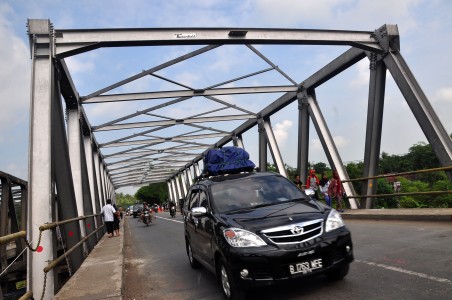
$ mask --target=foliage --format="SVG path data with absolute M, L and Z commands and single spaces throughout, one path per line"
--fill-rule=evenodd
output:
M 363 163 L 350 163 L 346 165 L 346 169 L 349 176 L 349 178 L 358 178 L 362 177 L 363 171 Z M 354 181 L 353 184 L 353 186 L 355 190 L 358 194 L 362 194 L 362 182 Z
M 405 208 L 414 208 L 429 207 L 429 199 L 433 196 L 429 195 L 415 195 L 411 196 L 400 196 L 400 207 Z M 428 183 L 417 180 L 410 180 L 403 177 L 397 177 L 401 184 L 401 193 L 411 193 L 427 191 L 430 189 Z
M 315 170 L 319 177 L 320 179 L 321 174 L 324 172 L 330 171 L 330 170 L 325 163 L 321 162 L 319 162 L 313 165 L 313 169 Z
M 141 187 L 135 194 L 135 197 L 141 201 L 142 202 L 146 202 L 152 204 L 161 204 L 166 202 L 168 198 L 168 192 L 167 185 L 164 181 L 159 183 L 153 183 L 146 186 Z
M 375 204 L 376 208 L 397 208 L 399 205 L 397 200 L 396 197 L 392 196 L 386 196 L 384 197 L 380 197 L 376 198 Z M 393 185 L 384 178 L 381 178 L 377 180 L 377 194 L 393 194 L 394 192 Z
M 409 152 L 406 159 L 411 162 L 411 166 L 412 170 L 420 170 L 425 169 L 436 168 L 440 166 L 439 162 L 433 151 L 432 147 L 428 144 L 420 142 L 421 143 L 416 144 L 409 148 Z
M 125 209 L 129 206 L 130 206 L 136 203 L 137 201 L 135 197 L 129 194 L 120 193 L 116 193 L 116 204 L 118 207 L 122 207 Z

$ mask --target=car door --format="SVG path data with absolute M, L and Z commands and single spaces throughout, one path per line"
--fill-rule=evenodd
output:
M 203 190 L 199 190 L 199 207 L 205 207 L 208 213 L 204 217 L 198 218 L 197 223 L 197 242 L 199 245 L 201 250 L 200 255 L 202 255 L 202 259 L 212 265 L 214 264 L 214 260 L 213 251 L 212 245 L 214 236 L 213 235 L 214 232 L 213 227 L 213 221 L 211 213 L 210 215 L 211 208 L 208 196 L 207 190 L 201 189 Z
M 197 242 L 197 226 L 198 220 L 192 216 L 191 209 L 198 206 L 199 194 L 199 188 L 193 187 L 189 192 L 186 199 L 184 206 L 184 220 L 186 233 L 190 241 L 193 253 L 198 254 L 201 252 L 200 248 Z

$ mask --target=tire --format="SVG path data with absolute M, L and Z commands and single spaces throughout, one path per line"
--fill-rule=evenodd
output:
M 193 269 L 196 269 L 200 267 L 200 263 L 193 257 L 193 254 L 192 249 L 190 244 L 187 240 L 186 245 L 186 249 L 188 257 L 190 264 Z
M 246 295 L 245 291 L 239 288 L 235 282 L 229 269 L 222 258 L 220 258 L 217 264 L 217 276 L 224 298 L 230 300 L 242 300 L 246 299 Z
M 334 270 L 327 273 L 326 276 L 328 279 L 336 281 L 336 280 L 340 280 L 342 279 L 348 274 L 350 265 L 348 262 L 347 264 L 343 265 L 340 267 Z
M 147 227 L 148 225 L 149 227 L 149 218 L 147 217 L 145 217 L 144 221 Z

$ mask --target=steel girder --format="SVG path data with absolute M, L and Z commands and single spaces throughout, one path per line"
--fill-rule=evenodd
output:
M 263 118 L 269 117 L 296 99 L 296 95 L 300 90 L 313 89 L 363 58 L 367 51 L 372 54 L 385 55 L 391 49 L 399 49 L 398 28 L 394 25 L 385 25 L 373 32 L 328 30 L 299 30 L 236 28 L 225 29 L 207 28 L 160 29 L 80 30 L 55 30 L 55 57 L 61 61 L 63 78 L 69 77 L 62 58 L 103 47 L 171 45 L 208 45 L 132 76 L 83 97 L 76 101 L 87 104 L 97 102 L 145 99 L 159 99 L 179 97 L 164 105 L 200 96 L 212 99 L 212 95 L 270 92 L 287 92 L 263 110 L 255 114 Z M 194 89 L 154 73 L 177 63 L 204 54 L 225 44 L 242 44 L 246 46 L 268 64 L 269 68 L 212 86 L 201 89 Z M 352 45 L 352 48 L 304 81 L 298 84 L 255 48 L 250 44 L 341 45 Z M 168 126 L 198 122 L 232 120 L 240 117 L 232 115 L 220 117 L 187 118 L 179 120 L 170 119 L 163 121 L 126 123 L 117 123 L 138 115 L 149 114 L 157 106 L 102 125 L 89 127 L 92 131 L 121 129 L 148 126 L 154 127 L 149 132 Z M 176 91 L 102 95 L 105 93 L 146 75 L 150 75 L 182 86 L 188 90 Z M 236 81 L 268 70 L 276 70 L 294 85 L 290 86 L 230 88 L 215 88 L 225 83 Z M 246 122 L 211 146 L 220 147 L 231 141 L 236 142 L 236 137 L 257 124 L 257 120 L 250 115 L 244 114 L 242 118 L 249 118 Z M 299 147 L 299 161 L 296 165 L 301 169 L 305 169 L 300 161 L 306 161 L 307 147 Z M 118 153 L 118 155 L 131 156 L 130 163 L 140 157 L 135 148 Z M 146 141 L 130 141 L 130 136 L 119 140 L 123 146 L 142 143 Z M 305 123 L 299 126 L 306 132 L 308 125 L 307 118 L 300 115 L 300 121 Z M 306 145 L 308 136 L 300 134 L 299 145 Z M 197 138 L 186 135 L 172 138 L 184 141 Z M 39 44 L 46 39 L 37 34 L 34 41 Z M 168 139 L 162 138 L 149 143 L 166 143 Z M 263 144 L 259 148 L 264 161 L 266 156 Z M 63 87 L 62 92 L 67 102 L 71 101 Z M 203 156 L 199 153 L 192 161 L 199 161 Z M 106 174 L 101 174 L 105 185 L 109 185 L 105 179 Z M 103 145 L 121 145 L 116 142 L 110 142 Z M 371 146 L 372 153 L 376 153 L 376 146 Z M 104 193 L 107 194 L 107 187 L 103 187 Z M 145 149 L 150 144 L 142 144 Z M 211 137 L 216 134 L 204 134 Z M 105 173 L 109 171 L 103 165 Z M 268 142 L 267 137 L 261 141 Z M 210 147 L 206 144 L 199 147 Z M 190 166 L 189 162 L 184 168 Z M 259 165 L 264 168 L 263 163 Z
M 258 126 L 259 134 L 259 168 L 266 170 L 268 147 L 280 172 L 285 175 L 284 163 L 272 131 L 270 117 L 298 99 L 299 109 L 297 168 L 301 176 L 306 178 L 309 144 L 309 120 L 313 122 L 331 165 L 338 170 L 343 180 L 348 177 L 315 97 L 315 89 L 327 81 L 367 56 L 375 67 L 371 72 L 367 123 L 364 176 L 376 175 L 379 156 L 385 83 L 384 71 L 387 67 L 391 73 L 443 166 L 451 165 L 452 147 L 450 139 L 400 54 L 399 38 L 396 25 L 385 25 L 374 31 L 302 30 L 240 28 L 105 29 L 91 30 L 58 30 L 53 28 L 48 20 L 29 20 L 29 33 L 33 64 L 30 139 L 30 198 L 29 219 L 33 225 L 53 220 L 55 213 L 55 192 L 64 199 L 66 207 L 60 210 L 67 218 L 76 211 L 84 213 L 98 211 L 105 203 L 105 198 L 115 198 L 114 190 L 122 186 L 167 181 L 171 199 L 176 201 L 186 193 L 186 183 L 191 184 L 201 173 L 199 164 L 208 148 L 225 146 L 228 142 L 243 148 L 242 134 Z M 204 45 L 200 48 L 80 97 L 63 58 L 104 47 L 153 46 L 156 45 Z M 166 68 L 229 44 L 244 45 L 266 63 L 268 67 L 205 88 L 193 88 L 156 73 Z M 296 45 L 348 45 L 352 47 L 299 84 L 251 44 Z M 152 102 L 157 99 L 164 102 L 92 127 L 83 108 L 87 105 L 133 100 Z M 147 91 L 131 94 L 104 94 L 146 76 L 150 76 L 180 86 L 181 90 L 163 91 Z M 216 104 L 219 108 L 178 119 L 155 113 L 157 110 L 195 99 L 204 99 Z M 220 95 L 258 94 L 259 92 L 278 97 L 270 104 L 256 112 L 214 97 Z M 225 88 L 220 86 L 270 71 L 277 71 L 290 85 L 237 87 Z M 94 136 L 103 132 L 121 131 L 150 126 L 144 131 L 130 133 L 99 144 Z M 62 94 L 68 110 L 68 129 L 69 147 L 64 132 L 64 119 L 61 105 L 54 106 Z M 178 127 L 191 127 L 192 131 L 169 136 L 157 132 Z M 245 120 L 232 131 L 212 124 Z M 32 265 L 29 282 L 36 286 L 33 280 L 42 266 L 30 259 Z M 157 121 L 123 122 L 137 117 L 152 117 Z M 122 147 L 118 152 L 105 155 L 101 152 L 110 147 Z M 45 248 L 51 247 L 52 236 L 43 240 Z M 346 185 L 347 193 L 354 194 L 351 185 Z M 35 238 L 37 233 L 30 228 L 30 238 Z M 372 194 L 374 183 L 367 192 Z M 223 115 L 211 116 L 221 111 Z M 56 136 L 56 142 L 50 139 Z

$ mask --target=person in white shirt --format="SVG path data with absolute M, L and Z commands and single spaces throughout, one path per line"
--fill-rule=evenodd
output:
M 111 205 L 111 199 L 107 199 L 106 202 L 107 203 L 102 209 L 100 213 L 103 215 L 105 225 L 106 225 L 108 235 L 110 239 L 113 235 L 114 221 L 114 213 L 116 213 L 116 212 L 115 208 Z

